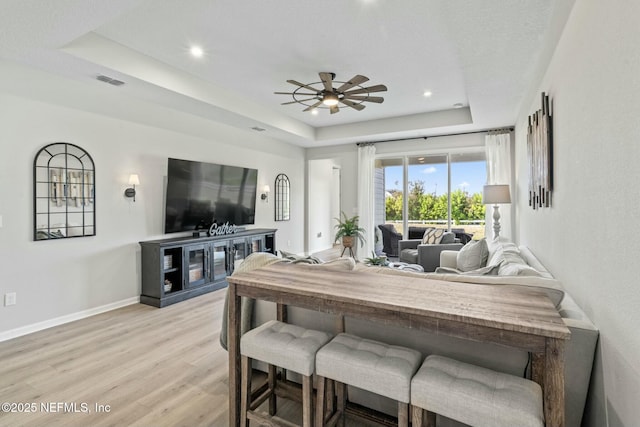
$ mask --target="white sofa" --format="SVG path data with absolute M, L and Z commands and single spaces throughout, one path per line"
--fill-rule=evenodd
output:
M 383 274 L 402 275 L 451 281 L 452 286 L 461 281 L 491 286 L 535 286 L 544 289 L 555 303 L 560 313 L 572 334 L 565 350 L 565 379 L 566 427 L 580 427 L 590 381 L 598 331 L 567 293 L 526 247 L 519 247 L 520 254 L 527 264 L 541 273 L 541 277 L 503 276 L 480 276 L 434 273 L 418 273 L 396 270 L 385 267 L 370 267 L 359 264 L 354 269 L 365 269 Z M 522 376 L 530 370 L 529 354 L 525 352 L 497 345 L 466 340 L 359 319 L 347 317 L 345 321 L 346 331 L 364 338 L 379 340 L 390 344 L 411 347 L 421 352 L 425 357 L 430 354 L 439 354 L 465 362 L 507 373 Z M 289 322 L 306 327 L 335 332 L 335 316 L 294 307 L 288 307 Z M 393 415 L 397 409 L 395 403 L 385 398 L 360 390 L 349 388 L 349 400 Z M 252 325 L 258 325 L 276 317 L 275 304 L 263 301 L 256 301 Z M 453 267 L 457 251 L 452 254 L 443 252 L 441 265 Z M 439 427 L 462 425 L 450 419 L 439 419 Z

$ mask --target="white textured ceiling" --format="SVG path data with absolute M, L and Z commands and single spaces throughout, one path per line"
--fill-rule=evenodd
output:
M 555 43 L 549 39 L 550 27 L 559 20 L 557 2 L 553 0 L 348 0 L 111 0 L 107 1 L 71 0 L 48 2 L 37 0 L 2 0 L 0 58 L 34 66 L 76 81 L 94 81 L 97 74 L 105 74 L 127 82 L 117 90 L 121 96 L 142 99 L 187 113 L 247 129 L 260 126 L 273 137 L 304 146 L 433 135 L 513 125 L 521 101 L 531 83 L 543 49 Z M 338 81 L 346 81 L 358 73 L 371 78 L 364 86 L 382 84 L 388 87 L 383 104 L 367 103 L 363 112 L 344 107 L 337 115 L 324 110 L 316 116 L 303 112 L 304 105 L 280 105 L 292 99 L 272 92 L 296 89 L 285 81 L 291 79 L 304 83 L 317 82 L 320 71 L 334 72 Z M 192 58 L 187 51 L 192 43 L 201 46 L 206 53 L 202 59 Z M 422 95 L 427 89 L 434 94 L 428 99 Z M 453 109 L 455 103 L 463 104 L 465 108 Z

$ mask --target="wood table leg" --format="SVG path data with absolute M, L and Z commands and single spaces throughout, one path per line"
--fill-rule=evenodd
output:
M 287 305 L 282 304 L 278 304 L 276 305 L 277 311 L 276 309 L 277 320 L 284 323 L 288 323 L 288 312 Z
M 228 338 L 227 342 L 229 361 L 229 425 L 235 427 L 239 427 L 240 423 L 240 416 L 241 389 L 240 385 L 241 375 L 240 345 L 241 325 L 241 302 L 237 292 L 235 284 L 229 283 L 228 290 Z
M 565 427 L 565 398 L 564 375 L 564 351 L 565 341 L 559 339 L 547 338 L 546 342 L 544 384 L 543 388 L 544 392 L 544 411 L 546 427 Z
M 544 382 L 545 362 L 545 353 L 533 353 L 531 361 L 532 365 L 531 376 L 531 380 L 539 384 L 543 390 L 544 394 Z

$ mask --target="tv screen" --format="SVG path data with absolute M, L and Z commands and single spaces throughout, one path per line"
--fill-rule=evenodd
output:
M 255 224 L 255 210 L 257 191 L 257 170 L 247 168 L 168 158 L 168 164 L 165 215 L 165 233 L 169 233 L 204 229 L 208 229 L 214 222 L 219 225 L 226 223 L 238 225 Z

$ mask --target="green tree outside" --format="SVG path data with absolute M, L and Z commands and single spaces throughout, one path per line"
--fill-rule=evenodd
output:
M 408 208 L 409 218 L 413 220 L 441 220 L 447 218 L 447 194 L 438 196 L 424 191 L 424 181 L 409 181 Z M 482 195 L 478 193 L 471 194 L 460 189 L 451 192 L 451 211 L 452 221 L 457 225 L 464 220 L 485 220 L 485 206 L 482 202 Z M 403 195 L 401 191 L 391 189 L 386 198 L 385 203 L 386 217 L 387 221 L 398 221 L 402 219 L 402 213 Z

